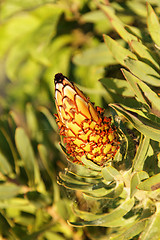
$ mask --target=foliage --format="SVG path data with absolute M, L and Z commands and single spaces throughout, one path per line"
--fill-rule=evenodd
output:
M 144 0 L 113 1 L 101 3 L 97 1 L 81 0 L 60 1 L 41 0 L 33 1 L 3 0 L 0 7 L 0 40 L 0 78 L 1 82 L 0 97 L 0 238 L 5 239 L 42 239 L 88 239 L 119 239 L 148 239 L 158 239 L 160 235 L 158 226 L 159 222 L 159 144 L 160 140 L 159 77 L 159 23 L 157 15 L 160 11 L 160 2 L 156 0 L 149 1 L 154 8 Z M 62 72 L 71 80 L 81 85 L 81 89 L 98 105 L 104 106 L 107 110 L 110 102 L 115 122 L 123 135 L 121 151 L 116 157 L 112 166 L 107 166 L 102 169 L 92 162 L 83 159 L 84 166 L 68 165 L 58 143 L 59 139 L 57 132 L 57 128 L 53 114 L 55 112 L 53 78 L 56 72 Z M 68 166 L 67 170 L 60 172 L 58 182 L 69 189 L 70 200 L 66 195 L 66 191 L 55 182 L 59 171 Z M 73 213 L 70 206 L 73 201 Z M 70 225 L 65 221 L 69 219 Z

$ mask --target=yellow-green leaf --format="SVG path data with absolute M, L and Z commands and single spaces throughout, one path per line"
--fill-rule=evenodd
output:
M 103 35 L 104 39 L 105 42 L 109 49 L 113 55 L 113 56 L 120 64 L 125 66 L 125 64 L 124 60 L 128 57 L 132 58 L 137 59 L 136 55 L 127 49 L 121 46 L 118 42 L 114 40 L 110 37 L 106 35 Z
M 153 9 L 149 3 L 147 3 L 148 16 L 147 19 L 148 25 L 148 29 L 153 41 L 154 41 L 156 45 L 160 47 L 160 24 L 157 16 Z

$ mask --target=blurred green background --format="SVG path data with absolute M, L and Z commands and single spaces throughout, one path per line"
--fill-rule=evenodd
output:
M 80 87 L 96 105 L 107 108 L 107 104 L 115 101 L 111 93 L 106 92 L 98 80 L 103 77 L 122 78 L 120 67 L 104 43 L 102 34 L 106 34 L 117 40 L 125 47 L 125 42 L 116 34 L 106 16 L 98 6 L 99 1 L 85 0 L 61 0 L 57 1 L 51 0 L 1 0 L 0 7 L 0 239 L 36 239 L 53 240 L 73 239 L 77 240 L 84 239 L 100 239 L 96 228 L 77 228 L 73 228 L 67 224 L 66 220 L 76 220 L 71 210 L 71 203 L 79 198 L 72 192 L 66 192 L 64 188 L 57 185 L 58 172 L 69 166 L 59 146 L 59 139 L 57 128 L 53 114 L 56 113 L 54 101 L 54 74 L 61 72 Z M 130 25 L 139 27 L 144 30 L 146 11 L 145 0 L 120 1 L 105 1 L 123 22 Z M 160 2 L 156 1 L 150 1 L 157 9 L 160 13 Z M 112 83 L 111 92 L 116 92 L 117 85 Z

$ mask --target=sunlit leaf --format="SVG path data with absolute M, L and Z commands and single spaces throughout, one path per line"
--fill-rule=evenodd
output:
M 14 197 L 19 194 L 22 188 L 20 188 L 22 187 L 12 183 L 5 183 L 7 184 L 3 183 L 5 184 L 0 184 L 0 200 L 3 200 L 8 199 Z
M 157 174 L 145 180 L 138 185 L 137 188 L 141 190 L 148 191 L 152 191 L 156 190 L 160 188 L 160 174 Z
M 100 81 L 106 89 L 116 94 L 122 95 L 124 97 L 133 97 L 135 96 L 134 92 L 130 89 L 130 86 L 127 81 L 123 80 L 124 79 L 108 78 L 104 78 L 100 79 Z
M 123 39 L 128 43 L 129 41 L 133 40 L 137 40 L 137 37 L 133 35 L 126 30 L 124 26 L 125 26 L 121 21 L 116 15 L 113 10 L 110 6 L 102 5 L 101 3 L 100 7 L 104 12 L 109 19 L 113 27 L 121 37 Z
M 148 223 L 140 236 L 140 239 L 143 240 L 151 240 L 149 239 L 159 240 L 160 232 L 159 224 L 160 218 L 160 214 L 159 207 L 156 212 L 150 219 L 148 222 Z
M 151 67 L 147 64 L 141 61 L 140 61 L 133 59 L 129 58 L 124 60 L 125 62 L 125 66 L 136 76 L 143 81 L 153 86 L 157 86 L 156 87 L 160 86 L 160 77 L 158 73 Z
M 118 64 L 119 62 L 120 64 L 125 66 L 125 62 L 124 60 L 128 57 L 135 59 L 137 59 L 136 55 L 127 49 L 121 46 L 118 42 L 114 40 L 110 37 L 106 35 L 103 35 L 104 37 L 105 42 L 109 49 L 113 55 L 113 57 L 117 60 Z
M 102 175 L 106 181 L 112 181 L 118 179 L 118 178 L 121 179 L 121 175 L 119 171 L 113 167 L 111 166 L 106 166 L 108 167 L 104 167 L 102 170 Z
M 16 145 L 22 160 L 24 164 L 24 167 L 27 173 L 29 179 L 29 183 L 31 187 L 36 187 L 36 186 L 42 190 L 44 190 L 44 185 L 42 181 L 41 180 L 38 165 L 35 159 L 34 152 L 28 137 L 25 132 L 24 129 L 19 127 L 19 128 L 16 129 L 15 137 Z
M 0 151 L 0 172 L 5 175 L 9 175 L 8 176 L 12 173 L 12 168 L 7 159 Z
M 133 50 L 145 61 L 150 65 L 150 64 L 154 64 L 152 65 L 155 66 L 158 70 L 159 68 L 159 66 L 157 57 L 155 53 L 154 52 L 150 52 L 152 51 L 140 42 L 138 41 L 131 41 L 130 45 Z
M 147 172 L 141 171 L 136 173 L 132 176 L 131 183 L 131 197 L 133 197 L 133 196 L 136 192 L 137 191 L 137 187 L 140 183 L 141 181 L 147 178 L 149 178 L 149 176 Z
M 134 158 L 133 162 L 133 166 L 132 166 L 135 172 L 136 171 L 142 171 L 144 166 L 145 161 L 147 156 L 147 154 L 149 147 L 150 142 L 150 138 L 146 136 L 142 137 L 141 138 L 141 139 L 139 143 L 138 149 Z
M 160 46 L 160 26 L 157 15 L 156 14 L 153 9 L 149 3 L 147 3 L 148 17 L 147 19 L 148 23 L 148 29 L 151 36 L 153 40 L 156 44 L 158 46 Z
M 117 236 L 112 238 L 114 240 L 118 240 L 131 239 L 135 236 L 142 232 L 146 226 L 148 222 L 148 220 L 146 219 L 144 220 L 140 220 L 142 221 L 137 222 L 131 226 L 127 229 L 125 227 L 125 229 L 122 234 L 117 234 Z
M 86 50 L 80 54 L 76 55 L 73 59 L 74 63 L 78 65 L 86 66 L 95 65 L 105 65 L 114 64 L 116 63 L 112 55 L 108 50 L 105 44 L 103 42 L 96 47 L 89 49 Z
M 76 226 L 93 226 L 99 224 L 97 225 L 102 226 L 106 224 L 108 223 L 106 222 L 110 222 L 114 221 L 119 218 L 123 217 L 126 213 L 130 211 L 134 204 L 134 198 L 127 200 L 122 203 L 121 205 L 111 212 L 109 213 L 95 216 L 95 220 L 90 221 L 78 222 L 72 223 L 74 222 L 70 222 L 71 225 Z
M 130 110 L 129 111 L 123 106 L 121 106 L 117 104 L 110 104 L 111 108 L 112 107 L 120 113 L 131 122 L 136 129 L 145 135 L 154 140 L 159 142 L 160 140 L 160 125 L 155 122 L 152 121 L 140 115 L 135 114 L 135 113 Z

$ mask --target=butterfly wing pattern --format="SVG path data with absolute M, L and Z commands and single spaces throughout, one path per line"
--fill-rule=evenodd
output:
M 99 107 L 95 107 L 83 93 L 79 90 L 75 84 L 70 82 L 62 73 L 57 73 L 55 76 L 55 102 L 57 110 L 57 114 L 55 114 L 57 123 L 60 130 L 60 135 L 64 136 L 63 140 L 66 145 L 66 151 L 68 155 L 72 157 L 74 163 L 75 162 L 82 163 L 81 158 L 84 154 L 87 159 L 88 159 L 100 166 L 104 166 L 108 161 L 113 159 L 115 155 L 119 148 L 119 137 L 115 127 L 111 122 L 111 117 L 104 116 L 104 110 Z

